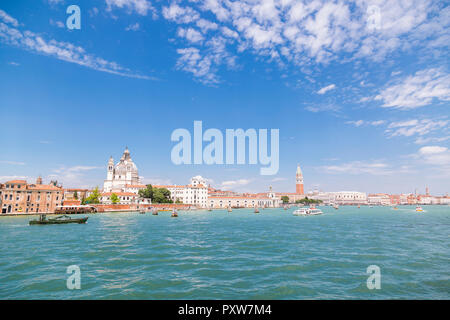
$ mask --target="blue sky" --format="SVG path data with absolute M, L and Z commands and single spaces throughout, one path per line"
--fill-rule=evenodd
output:
M 57 179 L 66 187 L 90 187 L 103 184 L 108 156 L 118 159 L 127 145 L 145 183 L 163 183 L 186 184 L 190 177 L 199 174 L 209 179 L 212 186 L 240 191 L 265 191 L 271 184 L 276 191 L 295 191 L 295 165 L 302 164 L 306 190 L 318 189 L 326 191 L 353 190 L 368 192 L 423 192 L 426 185 L 434 195 L 450 192 L 450 133 L 449 126 L 450 83 L 448 47 L 450 42 L 450 7 L 441 1 L 396 1 L 380 0 L 330 1 L 270 0 L 233 2 L 216 0 L 180 1 L 114 0 L 71 1 L 57 0 L 11 1 L 0 3 L 0 131 L 2 151 L 0 155 L 0 181 L 22 177 L 32 181 L 39 174 L 46 180 Z M 260 176 L 259 165 L 173 165 L 169 155 L 174 144 L 169 137 L 176 128 L 186 128 L 192 132 L 194 119 L 203 121 L 203 128 L 234 129 L 263 128 L 280 130 L 280 170 L 276 176 Z M 73 3 L 81 8 L 81 30 L 68 30 L 66 8 Z

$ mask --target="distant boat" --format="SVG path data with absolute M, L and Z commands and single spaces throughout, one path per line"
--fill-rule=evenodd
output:
M 300 216 L 315 215 L 319 215 L 323 213 L 320 209 L 317 209 L 313 207 L 311 208 L 307 208 L 303 207 L 298 209 L 293 212 L 293 215 Z
M 70 223 L 85 224 L 88 219 L 88 217 L 80 218 L 71 218 L 70 216 L 66 215 L 61 216 L 54 218 L 47 219 L 45 215 L 40 215 L 40 216 L 39 220 L 32 220 L 28 223 L 31 225 L 48 224 L 66 224 Z
M 339 206 L 337 204 L 333 204 L 333 208 L 335 209 L 339 209 Z
M 178 214 L 176 210 L 173 210 L 171 216 L 172 217 L 178 217 Z
M 259 210 L 256 206 L 254 209 L 254 213 L 259 213 Z
M 423 212 L 424 211 L 422 207 L 421 206 L 417 206 L 415 210 L 415 211 L 419 212 Z
M 152 215 L 158 215 L 158 210 L 154 209 L 152 211 Z
M 145 214 L 146 212 L 146 210 L 144 209 L 142 209 L 138 212 L 141 214 Z
M 394 205 L 393 210 L 398 210 L 398 207 L 395 206 Z
M 284 206 L 284 210 L 287 210 L 287 206 Z
M 209 209 L 208 207 L 208 211 L 212 211 L 212 210 L 211 206 Z
M 232 208 L 229 206 L 227 210 L 228 212 L 232 212 Z

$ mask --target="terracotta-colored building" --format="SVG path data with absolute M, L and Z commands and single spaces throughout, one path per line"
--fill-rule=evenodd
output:
M 35 184 L 28 184 L 26 180 L 13 180 L 3 183 L 0 187 L 0 194 L 2 199 L 1 204 L 1 213 L 4 214 L 39 213 L 52 213 L 58 205 L 62 205 L 64 198 L 64 192 L 63 188 L 55 183 L 47 185 L 42 184 L 42 179 L 38 178 Z

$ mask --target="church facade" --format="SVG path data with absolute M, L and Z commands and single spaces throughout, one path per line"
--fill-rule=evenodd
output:
M 103 192 L 120 192 L 124 190 L 127 185 L 139 185 L 140 181 L 137 167 L 132 160 L 128 148 L 126 148 L 120 160 L 117 164 L 114 164 L 114 160 L 111 156 L 108 162 L 107 171 L 107 178 L 108 179 L 104 180 Z

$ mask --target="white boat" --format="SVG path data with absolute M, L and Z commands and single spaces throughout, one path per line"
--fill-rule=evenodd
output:
M 293 215 L 299 216 L 314 215 L 319 215 L 323 213 L 320 209 L 314 208 L 299 208 L 293 212 Z
M 423 211 L 422 207 L 418 206 L 417 206 L 415 210 L 415 211 L 419 212 L 423 212 Z

